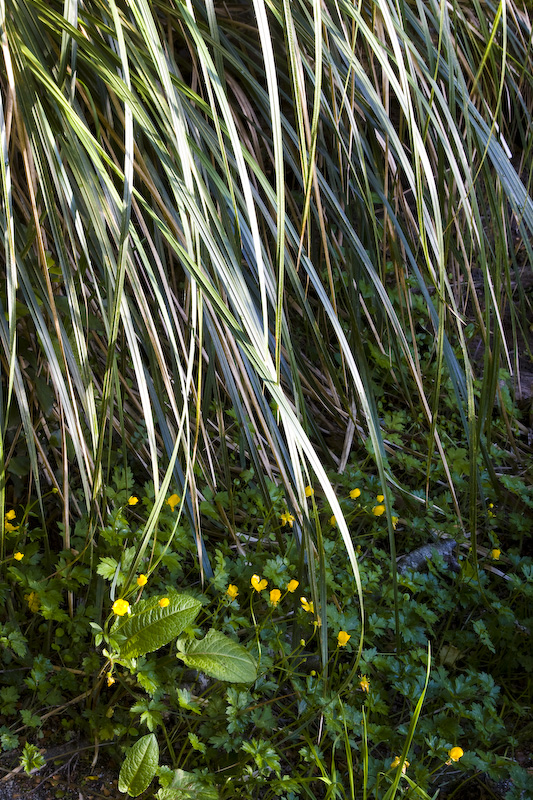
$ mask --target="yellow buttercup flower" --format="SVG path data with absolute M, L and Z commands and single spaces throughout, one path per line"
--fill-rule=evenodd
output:
M 495 548 L 491 550 L 491 556 L 493 560 L 498 560 L 500 559 L 501 551 L 499 548 Z
M 181 500 L 181 499 L 178 494 L 173 494 L 167 499 L 166 503 L 170 506 L 172 512 L 174 512 L 175 508 L 180 504 Z
M 452 747 L 448 753 L 449 757 L 450 757 L 450 761 L 457 762 L 464 754 L 464 752 L 462 748 L 458 746 L 454 746 L 456 747 Z
M 6 513 L 5 516 L 5 520 L 11 520 L 15 518 L 16 516 L 16 512 L 12 509 Z
M 230 598 L 232 600 L 236 599 L 236 598 L 238 594 L 238 588 L 236 585 L 230 584 L 227 589 L 226 593 Z
M 399 519 L 397 516 L 392 516 L 391 519 L 394 530 L 395 528 L 396 530 L 397 526 Z
M 378 494 L 376 499 L 378 503 L 383 503 L 384 499 L 384 497 L 381 493 L 379 496 Z
M 381 504 L 374 507 L 373 506 L 372 513 L 376 516 L 380 516 L 384 514 L 385 512 L 385 505 Z
M 308 602 L 306 598 L 301 596 L 300 600 L 303 610 L 310 613 L 314 613 L 314 605 L 312 601 Z
M 137 579 L 137 583 L 140 587 L 145 586 L 148 580 L 147 576 L 144 574 L 140 574 L 138 578 Z
M 292 527 L 295 520 L 295 517 L 287 511 L 282 514 L 281 515 L 281 520 L 284 526 L 288 524 Z
M 310 497 L 314 495 L 314 489 L 309 485 L 305 487 L 305 495 L 306 497 Z
M 128 500 L 128 505 L 132 506 L 136 505 L 139 501 L 139 499 L 135 496 L 130 496 Z
M 396 756 L 391 764 L 390 768 L 392 769 L 398 767 L 400 763 L 400 757 Z M 410 763 L 406 760 L 403 764 L 402 769 L 402 773 L 405 774 L 408 767 L 409 767 Z
M 115 679 L 112 674 L 113 673 L 108 673 L 107 676 L 107 686 L 110 687 L 115 683 Z
M 337 638 L 338 640 L 338 647 L 342 647 L 346 646 L 348 642 L 351 637 L 351 635 L 346 632 L 341 630 L 338 634 Z
M 296 579 L 291 579 L 287 585 L 287 590 L 291 593 L 295 593 L 293 592 L 297 589 L 299 585 L 299 581 L 295 580 Z
M 18 530 L 20 526 L 16 526 L 12 524 L 12 523 L 5 519 L 4 524 L 4 528 L 6 532 L 14 532 Z
M 170 601 L 168 597 L 162 597 L 158 602 L 160 607 L 162 608 L 166 608 L 170 603 Z
M 361 494 L 361 490 L 360 489 L 356 487 L 357 488 L 352 489 L 349 494 L 350 498 L 354 500 L 358 498 Z
M 130 611 L 130 606 L 129 602 L 123 599 L 118 599 L 113 603 L 112 610 L 117 616 L 123 616 Z
M 270 600 L 271 604 L 275 607 L 279 603 L 281 596 L 281 591 L 278 589 L 272 589 L 270 592 Z
M 20 561 L 24 558 L 24 554 L 21 552 L 16 552 L 15 554 L 14 552 L 13 558 L 18 561 Z
M 361 677 L 360 675 L 360 681 L 359 685 L 361 690 L 368 693 L 369 691 L 370 686 L 369 681 L 366 675 L 362 675 Z
M 261 592 L 263 590 L 267 588 L 268 583 L 266 579 L 262 579 L 256 574 L 254 574 L 251 579 L 251 585 L 253 589 L 257 592 Z
M 332 527 L 335 527 L 337 523 L 336 522 L 336 518 L 333 514 L 330 518 L 329 522 Z

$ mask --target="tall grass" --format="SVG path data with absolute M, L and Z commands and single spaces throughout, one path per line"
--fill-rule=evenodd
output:
M 464 534 L 475 536 L 478 509 L 487 487 L 478 478 L 483 464 L 498 492 L 498 480 L 490 462 L 491 417 L 502 365 L 519 380 L 518 339 L 531 308 L 521 286 L 522 263 L 532 263 L 531 134 L 532 75 L 531 15 L 521 3 L 335 2 L 205 3 L 2 0 L 1 147 L 3 257 L 1 271 L 0 522 L 6 500 L 57 488 L 63 505 L 63 544 L 68 548 L 71 526 L 83 510 L 91 513 L 93 538 L 106 507 L 106 489 L 117 448 L 138 477 L 152 478 L 158 501 L 137 556 L 146 547 L 169 486 L 176 488 L 195 531 L 204 574 L 210 576 L 210 549 L 203 539 L 200 504 L 204 487 L 229 492 L 228 534 L 238 538 L 238 516 L 232 504 L 232 463 L 252 467 L 268 507 L 268 478 L 284 487 L 289 508 L 298 516 L 293 533 L 311 549 L 321 537 L 306 509 L 304 486 L 318 481 L 339 523 L 362 602 L 353 542 L 324 465 L 342 472 L 349 459 L 369 448 L 386 498 L 391 564 L 395 570 L 395 539 L 388 486 L 411 503 L 432 503 L 432 464 L 443 463 L 451 501 Z M 383 436 L 376 392 L 393 392 L 428 434 L 418 452 L 420 492 L 413 494 L 396 464 L 395 449 Z M 470 463 L 470 497 L 458 497 L 443 437 L 443 386 L 450 384 L 463 420 L 462 442 Z M 465 332 L 467 324 L 475 326 L 483 356 L 474 363 Z M 237 425 L 235 434 L 226 410 L 231 409 Z

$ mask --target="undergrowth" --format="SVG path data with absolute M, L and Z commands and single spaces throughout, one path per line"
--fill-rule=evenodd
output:
M 148 550 L 129 574 L 155 500 L 153 485 L 135 486 L 132 470 L 116 464 L 108 491 L 110 512 L 95 541 L 87 539 L 88 522 L 81 517 L 72 533 L 70 550 L 55 551 L 58 542 L 46 538 L 34 508 L 15 508 L 6 512 L 7 552 L 0 591 L 6 613 L 2 625 L 1 741 L 4 752 L 24 747 L 22 761 L 28 769 L 39 765 L 38 748 L 57 718 L 61 737 L 111 743 L 115 753 L 131 753 L 131 744 L 155 733 L 161 752 L 151 774 L 160 781 L 159 798 L 215 798 L 330 798 L 389 797 L 399 775 L 399 792 L 422 798 L 454 788 L 475 776 L 496 786 L 509 779 L 506 800 L 522 800 L 533 787 L 526 766 L 533 730 L 528 722 L 531 705 L 533 558 L 525 554 L 533 501 L 533 486 L 519 477 L 513 454 L 501 447 L 495 461 L 505 480 L 505 493 L 480 509 L 476 556 L 458 521 L 444 480 L 428 507 L 417 485 L 424 477 L 404 452 L 405 491 L 389 488 L 398 555 L 398 613 L 396 617 L 384 501 L 369 455 L 362 452 L 331 479 L 356 547 L 365 607 L 364 635 L 351 571 L 334 515 L 318 486 L 306 488 L 310 524 L 318 529 L 321 549 L 310 564 L 297 541 L 304 535 L 279 486 L 268 482 L 272 505 L 266 508 L 252 468 L 231 464 L 232 487 L 214 494 L 206 486 L 201 510 L 213 565 L 212 579 L 202 582 L 191 528 L 178 493 L 167 494 Z M 176 591 L 198 602 L 198 618 L 184 625 L 186 636 L 198 642 L 210 627 L 243 646 L 255 663 L 258 677 L 252 682 L 222 683 L 183 663 L 175 641 L 126 661 L 102 641 L 103 622 L 128 616 L 112 600 L 122 596 L 134 611 L 141 599 L 173 597 Z M 404 441 L 408 416 L 400 410 L 382 412 L 387 442 Z M 457 488 L 464 479 L 465 457 L 459 448 L 449 455 Z M 234 513 L 238 534 L 234 540 L 223 535 L 223 519 Z M 416 453 L 416 424 L 411 420 L 408 435 Z M 57 498 L 53 492 L 45 500 L 51 513 Z M 502 414 L 494 413 L 495 429 L 501 424 Z

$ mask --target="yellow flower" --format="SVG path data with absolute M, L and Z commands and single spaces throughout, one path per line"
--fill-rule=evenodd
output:
M 112 607 L 112 611 L 119 616 L 123 616 L 127 613 L 129 613 L 130 607 L 129 602 L 123 599 L 119 599 L 114 602 Z
M 287 585 L 287 589 L 290 593 L 294 593 L 294 591 L 298 588 L 299 584 L 298 580 L 292 579 L 291 579 Z
M 384 514 L 385 512 L 385 505 L 381 504 L 374 507 L 373 506 L 372 513 L 376 516 L 380 516 Z
M 132 506 L 136 505 L 139 501 L 139 499 L 135 496 L 130 496 L 128 500 L 128 505 Z
M 40 599 L 38 593 L 32 591 L 28 594 L 24 595 L 24 599 L 27 601 L 29 610 L 33 613 L 35 613 L 39 610 L 40 604 Z
M 303 610 L 307 612 L 314 613 L 314 605 L 312 601 L 310 602 L 309 603 L 305 597 L 301 597 L 300 600 Z
M 20 561 L 24 558 L 24 554 L 21 552 L 15 552 L 13 556 L 15 560 Z
M 355 488 L 351 490 L 349 494 L 350 498 L 354 500 L 358 498 L 361 494 L 361 490 L 359 488 Z
M 455 746 L 456 747 L 452 747 L 448 753 L 449 756 L 451 761 L 456 762 L 464 755 L 464 751 L 461 747 Z
M 112 686 L 115 682 L 115 678 L 113 677 L 112 673 L 108 673 L 107 676 L 107 685 L 108 687 Z
M 147 576 L 144 574 L 140 574 L 138 578 L 137 579 L 137 583 L 140 587 L 145 586 L 148 580 Z
M 364 692 L 369 692 L 369 688 L 370 686 L 369 681 L 366 675 L 362 675 L 359 683 L 360 689 Z
M 397 516 L 392 516 L 391 518 L 392 524 L 394 529 L 396 529 L 399 519 Z
M 306 497 L 310 497 L 314 495 L 314 489 L 309 485 L 305 487 L 305 495 Z
M 292 527 L 295 520 L 295 517 L 287 511 L 282 514 L 280 518 L 284 526 L 288 524 Z
M 5 520 L 11 520 L 15 518 L 16 516 L 16 512 L 12 509 L 6 513 L 5 516 Z
M 18 530 L 19 526 L 15 526 L 10 522 L 6 520 L 5 520 L 4 524 L 4 528 L 6 532 L 13 532 Z
M 168 597 L 162 597 L 158 602 L 160 607 L 162 608 L 166 608 L 170 603 L 170 601 Z
M 499 548 L 495 548 L 491 550 L 491 556 L 493 560 L 499 560 L 501 554 L 501 550 Z
M 281 596 L 281 591 L 278 589 L 272 589 L 270 592 L 270 601 L 273 606 L 276 607 L 280 600 Z
M 263 590 L 267 588 L 268 583 L 266 579 L 261 580 L 257 574 L 254 574 L 251 579 L 251 585 L 253 589 L 257 592 L 261 592 Z
M 336 526 L 336 519 L 334 515 L 333 514 L 330 518 L 329 522 L 332 527 Z
M 181 499 L 177 494 L 173 494 L 167 499 L 166 503 L 170 506 L 172 512 L 174 512 L 176 506 L 180 504 L 181 500 Z
M 236 585 L 230 584 L 228 587 L 226 594 L 230 597 L 231 600 L 237 599 L 236 598 L 238 594 L 238 588 Z
M 381 493 L 380 495 L 377 495 L 376 499 L 378 503 L 383 503 L 384 499 L 384 497 Z
M 300 646 L 303 647 L 304 647 L 306 643 L 305 641 L 306 640 L 302 638 L 301 640 L 300 638 Z
M 398 767 L 400 763 L 400 757 L 396 756 L 391 764 L 390 768 L 392 769 Z M 409 767 L 410 763 L 406 760 L 405 760 L 402 767 L 402 773 L 405 774 L 408 767 Z
M 351 637 L 351 635 L 346 632 L 341 630 L 338 635 L 337 637 L 338 641 L 338 647 L 342 647 L 346 646 L 348 642 Z

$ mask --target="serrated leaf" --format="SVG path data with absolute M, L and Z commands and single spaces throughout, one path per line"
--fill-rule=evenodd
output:
M 140 601 L 131 607 L 131 614 L 124 618 L 118 618 L 112 628 L 112 633 L 118 633 L 125 637 L 126 641 L 120 646 L 120 658 L 134 658 L 156 650 L 167 644 L 173 639 L 180 635 L 187 626 L 191 625 L 200 610 L 201 602 L 192 597 L 178 593 L 170 593 L 164 596 L 169 600 L 169 604 L 162 608 L 159 603 L 163 596 L 156 596 Z
M 189 666 L 207 674 L 219 680 L 238 683 L 250 683 L 257 679 L 257 670 L 255 661 L 248 651 L 241 645 L 214 629 L 210 629 L 203 640 L 178 641 L 178 648 L 182 651 L 176 655 Z
M 117 568 L 118 561 L 111 557 L 107 556 L 102 558 L 101 558 L 96 570 L 97 574 L 101 576 L 107 580 L 112 580 L 115 575 Z
M 141 737 L 128 751 L 126 758 L 120 770 L 118 788 L 120 792 L 127 792 L 130 796 L 135 797 L 144 792 L 154 778 L 158 766 L 159 756 L 159 749 L 156 737 L 153 733 Z

